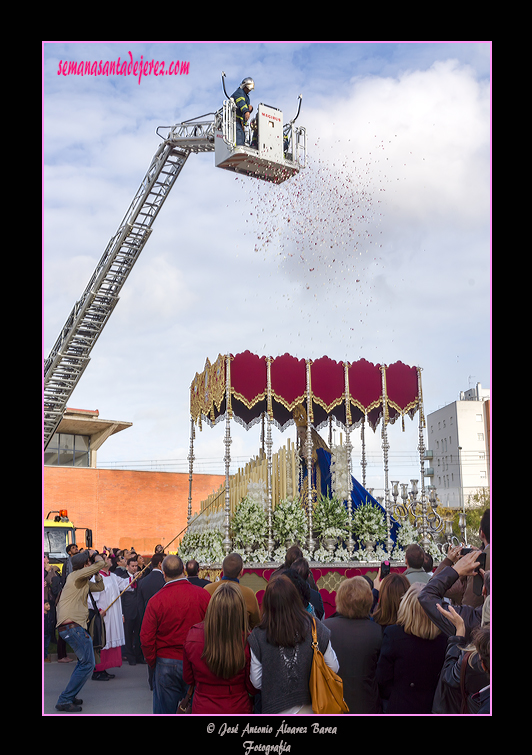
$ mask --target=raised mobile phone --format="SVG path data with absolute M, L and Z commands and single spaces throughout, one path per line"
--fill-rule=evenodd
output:
M 484 579 L 479 570 L 485 570 L 486 562 L 486 552 L 478 551 L 476 555 L 476 560 L 480 563 L 474 573 L 473 580 L 473 593 L 477 596 L 481 596 L 484 585 Z M 475 549 L 464 548 L 460 551 L 462 556 L 472 552 Z

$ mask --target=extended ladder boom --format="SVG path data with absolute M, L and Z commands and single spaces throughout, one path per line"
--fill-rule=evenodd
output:
M 56 431 L 68 402 L 90 359 L 91 351 L 118 301 L 121 289 L 152 232 L 154 222 L 190 153 L 215 152 L 221 147 L 223 156 L 216 159 L 216 166 L 279 183 L 298 171 L 304 156 L 306 143 L 303 129 L 294 129 L 291 121 L 289 143 L 294 145 L 289 160 L 282 156 L 274 159 L 259 149 L 234 146 L 234 103 L 229 101 L 209 120 L 194 119 L 171 127 L 155 154 L 144 178 L 116 234 L 112 237 L 85 290 L 68 317 L 44 365 L 44 449 Z
M 111 239 L 80 299 L 76 302 L 44 364 L 44 448 L 48 444 L 62 418 L 66 406 L 90 359 L 90 353 L 116 305 L 122 288 L 151 233 L 155 219 L 191 152 L 214 150 L 214 136 L 210 136 L 207 124 L 189 126 L 183 123 L 181 128 L 175 127 L 167 140 L 160 145 L 125 216 L 116 233 Z

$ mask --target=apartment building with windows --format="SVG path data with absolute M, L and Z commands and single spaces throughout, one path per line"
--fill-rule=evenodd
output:
M 460 399 L 427 415 L 427 452 L 425 457 L 430 464 L 425 473 L 436 490 L 438 501 L 441 505 L 451 508 L 462 509 L 467 506 L 469 497 L 482 488 L 490 487 L 490 391 L 477 383 L 474 388 L 461 392 Z

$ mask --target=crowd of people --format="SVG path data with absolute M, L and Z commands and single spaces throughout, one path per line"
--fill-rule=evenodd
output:
M 194 560 L 184 564 L 177 554 L 165 554 L 159 545 L 149 563 L 133 551 L 72 549 L 62 575 L 45 561 L 45 621 L 44 656 L 47 663 L 50 639 L 57 639 L 58 662 L 73 662 L 66 653 L 67 643 L 78 659 L 71 676 L 56 705 L 58 711 L 81 712 L 80 690 L 90 680 L 109 683 L 122 663 L 146 664 L 154 714 L 174 714 L 186 706 L 191 714 L 312 714 L 309 679 L 313 659 L 312 626 L 316 626 L 319 647 L 328 666 L 342 678 L 345 701 L 351 714 L 489 714 L 490 710 L 490 510 L 485 511 L 480 527 L 481 548 L 462 553 L 462 546 L 451 547 L 438 565 L 415 543 L 405 550 L 406 571 L 383 574 L 382 565 L 374 581 L 365 575 L 343 579 L 336 592 L 336 611 L 328 617 L 308 563 L 297 545 L 287 551 L 285 563 L 272 574 L 259 603 L 255 592 L 240 581 L 244 570 L 242 557 L 236 552 L 224 558 L 221 577 L 215 582 L 199 578 L 199 566 Z M 105 622 L 105 646 L 95 651 L 87 626 L 92 612 L 98 612 Z

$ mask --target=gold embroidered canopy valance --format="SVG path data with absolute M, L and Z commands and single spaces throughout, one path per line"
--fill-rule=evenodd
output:
M 207 359 L 203 371 L 195 375 L 190 391 L 190 410 L 193 421 L 201 425 L 202 419 L 213 425 L 226 416 L 226 411 L 247 429 L 259 421 L 265 412 L 281 430 L 293 423 L 293 409 L 310 398 L 311 422 L 317 428 L 324 426 L 330 417 L 334 417 L 337 423 L 345 428 L 359 425 L 365 417 L 374 431 L 382 417 L 388 423 L 406 415 L 412 417 L 422 405 L 420 368 L 397 362 L 390 365 L 373 364 L 363 359 L 352 362 L 344 361 L 338 362 L 326 356 L 313 360 L 299 358 L 286 354 L 275 358 L 256 355 L 246 351 L 240 354 L 219 355 L 214 364 Z

